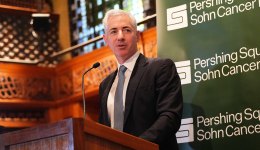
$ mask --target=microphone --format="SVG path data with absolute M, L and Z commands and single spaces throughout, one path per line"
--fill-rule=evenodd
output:
M 86 108 L 85 103 L 85 97 L 84 82 L 84 75 L 88 72 L 94 68 L 96 68 L 100 66 L 100 64 L 101 63 L 97 62 L 95 63 L 94 63 L 92 67 L 85 71 L 82 76 L 82 91 L 83 101 L 83 105 L 84 119 L 86 118 L 86 113 L 85 106 Z

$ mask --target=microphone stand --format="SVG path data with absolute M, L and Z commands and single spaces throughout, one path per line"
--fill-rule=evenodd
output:
M 83 107 L 84 117 L 84 121 L 86 118 L 86 111 L 85 96 L 84 81 L 84 75 L 88 72 L 94 68 L 96 68 L 100 66 L 100 63 L 99 62 L 95 62 L 97 63 L 93 64 L 93 66 L 83 73 L 82 78 L 82 89 L 83 103 Z

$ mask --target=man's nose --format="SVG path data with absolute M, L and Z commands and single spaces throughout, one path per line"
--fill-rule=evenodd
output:
M 117 37 L 119 41 L 120 40 L 124 39 L 124 34 L 122 30 L 119 30 Z

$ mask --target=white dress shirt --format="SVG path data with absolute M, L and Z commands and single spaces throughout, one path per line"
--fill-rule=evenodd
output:
M 137 59 L 140 53 L 140 52 L 137 51 L 134 55 L 127 60 L 124 64 L 120 64 L 123 65 L 127 68 L 127 69 L 125 73 L 125 78 L 123 92 L 123 107 L 125 111 L 125 106 L 126 92 L 129 81 L 134 67 Z M 118 72 L 116 76 L 116 77 L 113 83 L 108 96 L 107 105 L 108 114 L 111 122 L 111 127 L 114 128 L 114 100 L 116 88 L 118 81 Z M 119 69 L 120 65 L 118 62 L 118 71 Z

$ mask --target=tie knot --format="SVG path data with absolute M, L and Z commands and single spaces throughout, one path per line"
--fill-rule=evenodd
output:
M 121 65 L 119 69 L 119 73 L 120 72 L 124 74 L 127 69 L 124 65 Z

